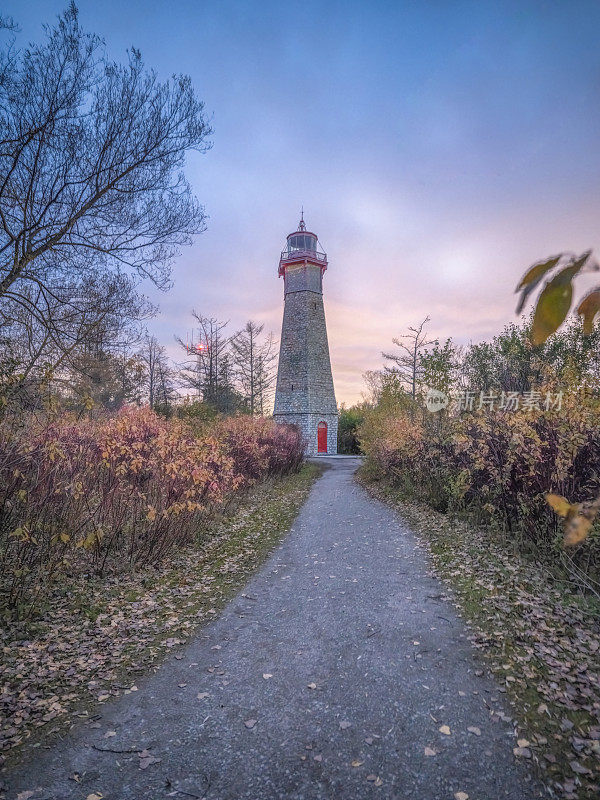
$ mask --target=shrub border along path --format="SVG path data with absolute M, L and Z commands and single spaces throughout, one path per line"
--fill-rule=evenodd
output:
M 199 544 L 172 554 L 163 568 L 97 578 L 78 579 L 51 598 L 40 617 L 28 626 L 1 630 L 0 698 L 3 710 L 0 729 L 1 758 L 8 764 L 14 762 L 24 742 L 34 747 L 46 745 L 81 719 L 93 720 L 104 701 L 137 690 L 134 676 L 157 669 L 163 657 L 188 641 L 198 627 L 214 617 L 232 595 L 245 584 L 249 575 L 259 567 L 292 524 L 321 468 L 306 463 L 299 473 L 260 484 L 241 499 L 236 508 L 212 523 Z
M 375 480 L 363 471 L 356 478 L 369 492 L 395 509 L 408 521 L 428 550 L 435 575 L 451 588 L 457 607 L 470 628 L 472 642 L 486 660 L 492 673 L 513 707 L 518 743 L 514 757 L 532 762 L 554 796 L 571 800 L 596 799 L 600 793 L 600 627 L 588 609 L 578 603 L 576 597 L 566 597 L 564 587 L 552 581 L 547 572 L 504 547 L 491 534 L 437 512 L 422 504 L 403 500 L 387 482 Z

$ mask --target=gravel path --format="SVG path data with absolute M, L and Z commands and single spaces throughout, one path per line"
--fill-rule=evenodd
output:
M 156 800 L 167 797 L 221 800 L 304 798 L 428 800 L 462 800 L 524 800 L 542 795 L 513 757 L 515 742 L 511 726 L 489 710 L 507 714 L 502 697 L 474 659 L 464 626 L 435 578 L 429 577 L 425 558 L 413 535 L 388 508 L 369 497 L 352 479 L 356 458 L 323 460 L 329 467 L 318 481 L 288 536 L 240 595 L 187 648 L 138 685 L 138 690 L 102 708 L 103 717 L 94 725 L 80 725 L 65 741 L 42 751 L 9 776 L 9 799 L 24 791 L 36 790 L 30 800 L 84 800 L 94 793 L 108 800 Z

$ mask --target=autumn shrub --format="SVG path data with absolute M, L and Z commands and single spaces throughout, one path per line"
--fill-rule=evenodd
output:
M 225 417 L 214 425 L 214 434 L 224 446 L 229 455 L 233 458 L 238 472 L 247 480 L 257 480 L 268 474 L 281 475 L 299 468 L 303 458 L 304 446 L 300 430 L 296 426 L 276 424 L 272 419 L 241 415 L 232 417 Z
M 235 492 L 271 474 L 280 474 L 297 469 L 303 457 L 303 445 L 298 430 L 266 420 L 241 417 L 220 422 L 199 435 L 183 420 L 165 420 L 147 408 L 125 407 L 116 414 L 93 420 L 79 420 L 64 414 L 52 419 L 29 419 L 28 424 L 17 429 L 0 426 L 0 588 L 9 604 L 14 606 L 26 596 L 33 603 L 37 593 L 43 593 L 49 580 L 77 568 L 101 573 L 108 567 L 159 563 L 171 549 L 192 539 L 205 516 Z
M 600 488 L 600 417 L 598 400 L 582 392 L 565 393 L 561 409 L 504 411 L 485 409 L 473 412 L 432 414 L 425 411 L 417 419 L 398 409 L 375 409 L 369 413 L 360 431 L 362 445 L 370 469 L 402 490 L 442 511 L 466 515 L 506 533 L 519 549 L 551 554 L 562 559 L 560 523 L 544 499 L 547 491 L 580 501 L 594 499 Z M 600 538 L 597 530 L 576 552 L 569 555 L 572 567 L 596 579 L 600 570 Z

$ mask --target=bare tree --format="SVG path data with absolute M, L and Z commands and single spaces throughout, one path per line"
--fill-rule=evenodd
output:
M 141 361 L 144 366 L 144 381 L 149 405 L 153 409 L 160 405 L 168 410 L 174 399 L 173 374 L 164 346 L 160 345 L 155 337 L 146 334 L 143 345 L 139 355 Z
M 0 15 L 0 30 L 7 30 L 13 32 L 19 32 L 20 28 L 19 27 L 11 16 L 4 15 Z
M 258 325 L 251 320 L 246 323 L 244 328 L 233 335 L 230 340 L 232 362 L 234 366 L 235 373 L 250 413 L 256 413 L 263 414 L 269 399 L 269 393 L 273 384 L 274 376 L 273 363 L 276 357 L 275 348 L 272 334 L 262 337 L 264 324 Z
M 45 27 L 45 40 L 16 53 L 10 44 L 0 55 L 0 305 L 19 305 L 52 330 L 57 316 L 49 316 L 48 307 L 68 306 L 71 313 L 88 314 L 85 298 L 90 281 L 101 287 L 107 275 L 139 279 L 148 278 L 161 288 L 169 287 L 170 264 L 182 245 L 190 243 L 193 235 L 205 229 L 205 215 L 181 172 L 188 150 L 206 151 L 211 131 L 204 116 L 203 105 L 195 96 L 188 76 L 177 76 L 161 83 L 154 72 L 145 70 L 139 51 L 132 49 L 125 66 L 107 60 L 99 37 L 81 30 L 75 5 L 71 4 L 54 25 Z
M 422 371 L 422 366 L 420 362 L 420 355 L 429 345 L 437 343 L 437 340 L 427 338 L 424 327 L 431 319 L 427 316 L 418 327 L 408 326 L 410 332 L 392 340 L 400 349 L 400 353 L 382 353 L 383 357 L 393 363 L 393 367 L 385 366 L 385 372 L 394 373 L 409 390 L 414 401 L 416 397 L 417 389 Z
M 275 365 L 274 363 L 277 357 L 274 344 L 270 333 L 268 342 L 269 348 L 266 353 L 258 355 L 256 362 L 255 403 L 256 411 L 259 415 L 263 416 L 272 410 L 272 405 L 276 376 Z
M 158 377 L 158 363 L 160 355 L 160 346 L 155 337 L 146 334 L 142 348 L 140 352 L 140 358 L 145 368 L 145 381 L 149 405 L 152 409 L 154 407 Z
M 17 413 L 21 407 L 36 404 L 35 393 L 50 396 L 52 385 L 59 394 L 69 395 L 86 382 L 86 371 L 92 370 L 98 375 L 96 359 L 114 358 L 116 353 L 124 354 L 127 346 L 137 338 L 136 326 L 127 323 L 131 317 L 144 317 L 146 305 L 126 276 L 109 276 L 88 282 L 85 294 L 76 295 L 69 291 L 59 297 L 43 296 L 39 290 L 26 288 L 28 303 L 5 299 L 0 305 L 0 361 L 11 366 L 10 392 L 4 398 Z
M 156 370 L 155 404 L 153 408 L 160 408 L 167 416 L 171 416 L 172 407 L 175 403 L 177 398 L 177 393 L 173 382 L 174 374 L 170 366 L 166 355 L 163 350 L 158 360 Z
M 181 368 L 181 380 L 184 387 L 195 391 L 204 401 L 220 411 L 232 411 L 233 389 L 231 382 L 231 370 L 228 351 L 229 341 L 224 332 L 228 324 L 192 311 L 193 316 L 197 324 L 197 329 L 193 332 L 191 341 L 184 341 L 177 336 L 177 341 L 186 354 L 185 361 Z

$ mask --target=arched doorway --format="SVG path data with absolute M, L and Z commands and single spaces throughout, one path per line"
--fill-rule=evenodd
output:
M 323 421 L 318 423 L 318 453 L 327 453 L 327 423 Z

